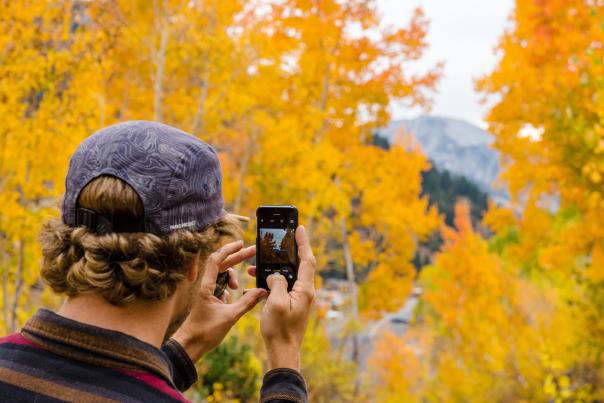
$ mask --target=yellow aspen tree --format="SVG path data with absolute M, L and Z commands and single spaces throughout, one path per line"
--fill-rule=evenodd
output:
M 416 272 L 410 263 L 417 241 L 437 228 L 438 216 L 428 210 L 427 201 L 419 199 L 420 172 L 428 167 L 425 160 L 417 151 L 398 147 L 385 151 L 371 145 L 372 131 L 385 125 L 389 119 L 388 108 L 392 99 L 403 100 L 413 105 L 430 105 L 429 94 L 439 77 L 439 65 L 419 76 L 408 73 L 407 66 L 420 58 L 426 46 L 425 38 L 428 22 L 419 9 L 404 29 L 381 28 L 375 2 L 360 1 L 334 2 L 293 1 L 272 2 L 258 31 L 265 33 L 268 46 L 264 48 L 262 72 L 272 71 L 268 86 L 272 91 L 271 108 L 264 118 L 257 153 L 252 159 L 250 189 L 264 200 L 273 203 L 292 203 L 298 206 L 302 218 L 317 245 L 317 256 L 320 264 L 345 273 L 349 288 L 347 315 L 349 323 L 344 327 L 343 344 L 352 343 L 351 358 L 356 361 L 359 356 L 357 333 L 361 325 L 361 315 L 374 317 L 400 307 L 411 289 Z M 360 257 L 359 245 L 364 250 L 374 248 L 374 252 Z M 371 279 L 359 289 L 369 271 Z
M 334 260 L 354 274 L 355 257 L 347 239 L 360 240 L 361 224 L 353 205 L 365 197 L 367 208 L 361 207 L 364 227 L 374 226 L 375 240 L 387 231 L 386 224 L 380 227 L 379 222 L 390 220 L 388 228 L 392 232 L 383 249 L 396 248 L 392 241 L 401 235 L 406 239 L 400 244 L 406 251 L 402 257 L 393 255 L 389 267 L 402 265 L 412 278 L 407 261 L 411 259 L 415 243 L 405 241 L 410 238 L 416 240 L 435 228 L 436 220 L 428 214 L 425 202 L 419 201 L 419 176 L 426 163 L 416 152 L 398 147 L 386 152 L 370 145 L 372 131 L 388 122 L 388 107 L 391 100 L 398 99 L 417 105 L 429 105 L 429 91 L 433 89 L 439 74 L 438 66 L 422 75 L 414 76 L 405 69 L 409 64 L 420 58 L 426 46 L 425 37 L 427 21 L 419 9 L 406 28 L 397 30 L 381 27 L 375 2 L 351 1 L 343 3 L 335 1 L 317 2 L 293 1 L 275 2 L 267 13 L 266 31 L 278 60 L 267 57 L 266 65 L 279 66 L 278 74 L 271 78 L 283 88 L 277 94 L 274 125 L 265 128 L 259 154 L 255 160 L 255 187 L 270 200 L 278 202 L 294 200 L 315 238 L 323 240 L 326 249 L 319 251 L 319 261 L 327 263 Z M 368 206 L 377 200 L 377 187 L 392 194 L 400 189 L 399 198 L 385 195 L 396 212 L 389 218 L 376 206 Z M 409 178 L 406 194 L 398 181 L 403 176 Z M 333 253 L 333 243 L 328 247 L 328 238 L 343 246 Z M 395 166 L 382 169 L 382 156 Z M 398 304 L 398 300 L 381 309 L 387 310 Z M 415 224 L 404 218 L 410 215 L 415 217 Z M 397 214 L 408 206 L 409 213 Z M 351 33 L 353 27 L 359 28 L 359 32 Z M 372 241 L 362 239 L 366 246 Z M 374 265 L 380 258 L 374 257 Z
M 496 228 L 499 240 L 504 240 L 500 252 L 517 268 L 519 275 L 541 282 L 556 291 L 571 313 L 573 333 L 568 336 L 572 349 L 566 354 L 554 354 L 559 374 L 564 374 L 567 387 L 562 389 L 549 375 L 542 380 L 553 399 L 566 388 L 568 397 L 584 398 L 587 389 L 591 391 L 586 399 L 599 399 L 603 392 L 601 353 L 604 345 L 603 279 L 604 202 L 602 183 L 604 143 L 602 116 L 604 97 L 602 78 L 603 71 L 604 6 L 599 2 L 549 0 L 545 1 L 516 1 L 511 27 L 500 40 L 499 49 L 501 60 L 493 71 L 478 82 L 478 89 L 489 99 L 496 99 L 487 117 L 490 130 L 495 136 L 495 147 L 503 154 L 504 177 L 514 197 L 516 211 L 522 211 L 509 224 L 501 225 L 502 209 L 496 209 L 486 217 Z
M 388 123 L 390 102 L 396 100 L 427 107 L 440 72 L 438 66 L 415 76 L 407 67 L 423 55 L 428 22 L 419 9 L 404 29 L 382 28 L 376 2 L 355 0 L 346 2 L 294 0 L 259 3 L 244 0 L 200 1 L 155 0 L 150 2 L 116 0 L 99 2 L 46 2 L 29 8 L 21 1 L 2 3 L 0 25 L 0 77 L 0 111 L 10 119 L 0 125 L 0 227 L 4 301 L 3 321 L 10 322 L 9 329 L 17 327 L 17 316 L 7 306 L 33 308 L 37 300 L 25 305 L 25 294 L 39 278 L 34 236 L 43 217 L 56 213 L 45 201 L 55 202 L 62 192 L 62 181 L 69 156 L 79 141 L 99 128 L 126 119 L 155 119 L 188 130 L 215 145 L 225 168 L 224 189 L 227 206 L 251 216 L 259 203 L 296 203 L 314 241 L 320 264 L 347 270 L 350 285 L 361 284 L 359 301 L 353 297 L 355 321 L 362 315 L 373 317 L 399 306 L 409 289 L 415 273 L 410 263 L 417 242 L 437 227 L 438 217 L 419 196 L 421 171 L 427 168 L 425 157 L 415 150 L 399 145 L 385 151 L 370 144 L 372 131 Z M 320 348 L 311 349 L 306 365 L 315 369 L 329 348 L 320 319 L 312 335 Z M 324 375 L 343 380 L 345 369 L 353 368 L 343 359 L 324 371 Z M 357 381 L 352 392 L 335 381 L 343 396 L 361 396 Z M 314 397 L 323 400 L 333 385 L 326 381 Z M 376 296 L 383 287 L 397 296 L 390 300 Z M 241 324 L 240 334 L 253 334 L 250 321 Z M 255 332 L 249 343 L 256 348 L 260 344 Z M 384 214 L 384 202 L 392 214 Z
M 10 1 L 0 4 L 0 114 L 3 118 L 0 124 L 0 240 L 0 261 L 2 304 L 2 315 L 0 319 L 4 332 L 14 331 L 19 328 L 28 311 L 35 309 L 40 302 L 42 288 L 38 278 L 38 261 L 37 234 L 42 220 L 50 214 L 54 214 L 63 190 L 63 180 L 68 158 L 75 145 L 98 125 L 97 102 L 95 96 L 96 60 L 90 56 L 97 50 L 94 34 L 86 27 L 84 7 L 81 3 L 69 1 L 35 2 Z
M 551 288 L 548 282 L 518 276 L 515 267 L 503 260 L 481 236 L 472 229 L 468 204 L 461 202 L 456 207 L 455 229 L 443 228 L 445 244 L 432 266 L 425 267 L 420 277 L 423 293 L 415 322 L 402 337 L 387 335 L 377 341 L 370 363 L 376 374 L 374 382 L 376 396 L 379 401 L 395 401 L 403 396 L 410 401 L 466 401 L 479 402 L 502 401 L 544 401 L 561 397 L 581 399 L 586 396 L 587 387 L 571 388 L 568 373 L 564 371 L 565 364 L 573 357 L 574 318 L 559 290 Z M 398 366 L 410 369 L 402 372 L 403 379 L 397 384 L 398 373 L 384 369 Z

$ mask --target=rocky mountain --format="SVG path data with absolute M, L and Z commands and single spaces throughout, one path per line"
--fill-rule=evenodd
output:
M 439 168 L 465 177 L 477 185 L 497 201 L 503 202 L 507 198 L 504 190 L 493 188 L 493 182 L 499 172 L 499 154 L 489 146 L 494 142 L 492 136 L 487 132 L 474 125 L 462 120 L 444 117 L 424 115 L 413 119 L 404 119 L 391 122 L 388 126 L 377 133 L 392 142 L 401 129 L 412 134 L 419 143 L 423 151 L 435 164 Z

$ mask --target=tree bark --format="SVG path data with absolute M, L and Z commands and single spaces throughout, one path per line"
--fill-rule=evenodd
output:
M 25 241 L 22 237 L 19 241 L 18 252 L 18 261 L 15 276 L 15 286 L 12 304 L 12 317 L 10 329 L 10 333 L 17 331 L 18 325 L 18 317 L 19 299 L 23 285 L 23 275 L 25 255 Z
M 346 270 L 347 281 L 350 289 L 351 311 L 352 320 L 357 323 L 359 318 L 358 307 L 358 292 L 354 269 L 354 265 L 349 243 L 346 222 L 346 220 L 343 216 L 340 220 L 340 227 L 342 239 Z M 352 353 L 352 360 L 356 363 L 358 363 L 358 338 L 356 332 L 353 332 L 352 337 L 353 350 Z
M 190 132 L 193 134 L 198 130 L 203 133 L 205 124 L 206 104 L 208 98 L 209 92 L 210 67 L 212 50 L 203 53 L 201 57 L 203 62 L 202 66 L 200 89 L 200 95 L 199 97 L 197 111 L 194 117 Z M 213 36 L 216 30 L 216 8 L 214 3 L 213 5 L 212 13 L 209 19 L 208 29 L 207 32 L 208 36 Z
M 346 220 L 343 216 L 340 220 L 340 225 L 343 247 L 346 269 L 347 280 L 350 288 L 351 312 L 353 326 L 351 327 L 350 334 L 352 346 L 351 360 L 358 366 L 360 362 L 359 355 L 359 341 L 357 331 L 356 329 L 359 321 L 358 294 L 358 289 L 354 269 L 354 264 L 348 238 Z M 360 389 L 360 382 L 358 376 L 355 379 L 354 395 L 358 396 Z
M 2 290 L 3 314 L 4 330 L 7 331 L 9 326 L 10 314 L 9 307 L 9 300 L 8 279 L 10 271 L 8 260 L 3 258 L 4 262 L 2 269 Z
M 166 54 L 169 36 L 168 24 L 167 17 L 164 15 L 167 11 L 167 2 L 164 2 L 163 6 L 159 7 L 158 0 L 154 1 L 154 5 L 156 20 L 156 26 L 159 30 L 160 34 L 160 41 L 158 49 L 154 50 L 154 54 L 155 74 L 153 82 L 154 94 L 154 119 L 159 122 L 163 122 L 163 112 L 162 108 L 163 94 L 163 84 L 165 65 Z
M 208 82 L 209 78 L 209 68 L 208 63 L 204 62 L 204 66 L 202 75 L 202 79 L 200 85 L 200 94 L 198 102 L 197 111 L 192 122 L 190 131 L 193 135 L 198 130 L 203 133 L 205 121 L 205 107 L 209 91 L 209 86 Z
M 246 148 L 241 162 L 241 166 L 239 172 L 237 192 L 236 195 L 233 208 L 235 213 L 237 213 L 240 211 L 245 191 L 245 185 L 244 181 L 248 171 L 251 157 L 256 147 L 257 139 L 259 135 L 259 130 L 257 127 L 253 127 L 251 135 L 248 140 L 248 144 Z

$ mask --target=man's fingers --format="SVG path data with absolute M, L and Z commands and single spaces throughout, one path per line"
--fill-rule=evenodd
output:
M 300 262 L 297 279 L 307 284 L 314 285 L 315 269 L 316 261 L 312 251 L 308 237 L 303 226 L 298 226 L 295 234 L 298 247 L 298 251 Z
M 237 289 L 239 284 L 238 283 L 237 273 L 233 268 L 229 268 L 227 269 L 228 275 L 228 286 L 232 289 Z
M 314 259 L 314 257 L 307 234 L 306 234 L 304 226 L 301 225 L 297 227 L 295 234 L 296 240 L 298 247 L 298 253 L 301 261 L 312 260 Z
M 220 264 L 230 255 L 240 250 L 243 246 L 243 241 L 236 241 L 225 245 L 215 252 L 210 255 L 206 263 L 202 279 L 202 287 L 203 287 L 213 293 L 216 286 L 216 281 Z
M 253 309 L 256 304 L 263 298 L 267 295 L 267 291 L 263 289 L 259 288 L 254 288 L 248 290 L 236 301 L 230 305 L 235 311 L 235 316 L 237 320 L 244 314 Z
M 257 246 L 254 245 L 241 249 L 229 255 L 224 260 L 219 263 L 219 267 L 220 271 L 224 270 L 226 268 L 231 267 L 242 262 L 243 261 L 250 258 L 254 256 L 256 252 L 256 247 Z
M 256 266 L 250 266 L 247 268 L 247 272 L 250 276 L 255 277 L 256 277 Z
M 220 295 L 220 300 L 224 303 L 226 304 L 228 302 L 228 298 L 230 294 L 229 294 L 228 290 L 224 290 L 221 296 Z

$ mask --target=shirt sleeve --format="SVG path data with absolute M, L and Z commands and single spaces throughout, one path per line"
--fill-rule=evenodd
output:
M 179 391 L 183 392 L 190 388 L 198 379 L 197 371 L 194 364 L 182 346 L 178 342 L 173 339 L 169 339 L 161 348 L 168 359 L 172 370 L 172 375 L 174 384 Z
M 266 373 L 264 377 L 260 395 L 260 403 L 282 403 L 286 402 L 307 403 L 308 399 L 305 380 L 299 372 L 288 368 L 276 368 Z

